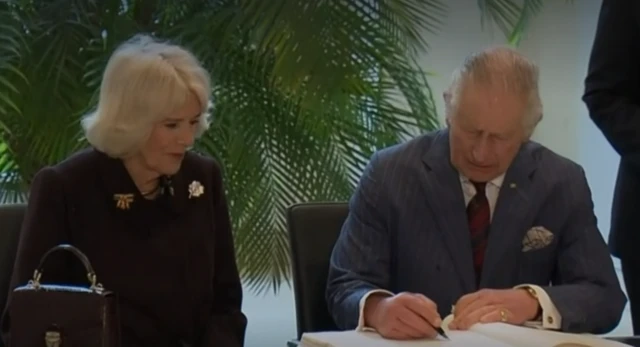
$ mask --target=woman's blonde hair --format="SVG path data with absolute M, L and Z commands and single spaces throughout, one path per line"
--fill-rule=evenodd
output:
M 201 135 L 209 127 L 208 114 L 211 91 L 209 75 L 192 53 L 179 46 L 161 42 L 145 35 L 138 35 L 119 46 L 110 57 L 103 75 L 97 109 L 83 118 L 82 123 L 87 141 L 97 149 L 113 157 L 122 158 L 135 154 L 147 140 L 155 124 L 165 118 L 184 105 L 190 93 L 196 95 L 202 107 L 202 112 L 198 126 L 197 136 Z

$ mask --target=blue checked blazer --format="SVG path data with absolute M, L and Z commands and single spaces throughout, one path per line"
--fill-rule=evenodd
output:
M 590 191 L 582 167 L 531 140 L 523 145 L 507 172 L 494 211 L 480 285 L 476 286 L 464 198 L 458 173 L 450 162 L 448 130 L 440 130 L 376 152 L 368 165 L 350 202 L 350 211 L 331 256 L 326 298 L 330 312 L 340 329 L 353 329 L 358 325 L 360 299 L 371 289 L 385 289 L 397 293 L 406 291 L 424 294 L 437 304 L 440 315 L 444 318 L 461 296 L 485 288 L 510 288 L 523 283 L 539 285 L 547 292 L 562 317 L 561 330 L 572 332 L 605 333 L 617 327 L 627 300 L 620 287 L 606 244 L 598 229 Z M 554 234 L 553 241 L 544 248 L 523 252 L 522 242 L 526 232 L 534 226 L 542 226 Z

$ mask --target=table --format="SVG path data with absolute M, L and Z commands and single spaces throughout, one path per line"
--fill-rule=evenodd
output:
M 634 347 L 640 347 L 640 336 L 619 336 L 621 337 L 615 336 L 617 337 L 604 337 L 606 338 L 604 339 L 617 341 Z M 297 340 L 291 340 L 287 342 L 286 347 L 298 347 L 299 343 Z
M 605 339 L 617 341 L 628 345 L 636 347 L 640 347 L 640 336 L 630 336 L 626 337 L 605 337 Z

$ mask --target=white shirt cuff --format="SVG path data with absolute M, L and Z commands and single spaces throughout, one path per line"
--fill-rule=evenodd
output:
M 359 316 L 358 325 L 356 329 L 356 331 L 374 331 L 374 329 L 365 326 L 364 317 L 364 310 L 366 301 L 369 296 L 376 293 L 382 293 L 391 296 L 394 294 L 389 291 L 380 289 L 375 289 L 377 290 L 372 290 L 366 293 L 361 299 L 359 303 Z
M 514 289 L 524 288 L 529 287 L 534 291 L 542 311 L 540 320 L 526 322 L 525 325 L 527 326 L 545 329 L 560 330 L 561 326 L 562 318 L 559 312 L 547 293 L 540 286 L 528 284 L 524 284 L 515 287 Z

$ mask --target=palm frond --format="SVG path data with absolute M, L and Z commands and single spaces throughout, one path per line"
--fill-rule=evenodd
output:
M 330 95 L 344 85 L 345 80 L 363 73 L 360 69 L 364 64 L 370 65 L 371 61 L 363 63 L 362 59 L 381 59 L 388 53 L 401 52 L 408 55 L 427 46 L 419 32 L 424 29 L 435 30 L 442 24 L 439 20 L 445 13 L 443 2 L 434 0 L 426 1 L 398 0 L 372 1 L 365 0 L 349 1 L 324 1 L 310 2 L 283 0 L 266 2 L 241 0 L 240 19 L 235 20 L 243 31 L 251 33 L 250 40 L 263 60 L 255 62 L 266 64 L 271 68 L 270 76 L 281 80 L 281 86 L 288 88 L 288 92 L 304 90 L 309 91 L 303 102 L 318 101 L 313 95 Z
M 289 279 L 289 262 L 285 220 L 285 207 L 300 201 L 329 200 L 346 200 L 351 195 L 359 177 L 371 154 L 378 149 L 401 141 L 419 132 L 437 127 L 435 107 L 425 75 L 415 60 L 414 53 L 422 48 L 420 30 L 437 28 L 440 22 L 427 20 L 436 10 L 445 13 L 441 2 L 398 1 L 306 2 L 280 0 L 269 3 L 246 1 L 239 4 L 225 3 L 189 18 L 189 22 L 178 22 L 169 32 L 178 33 L 181 42 L 205 58 L 214 79 L 214 122 L 212 128 L 198 144 L 200 150 L 216 155 L 225 166 L 236 239 L 238 262 L 248 285 L 255 290 L 278 287 Z M 225 23 L 224 35 L 215 35 L 220 23 Z M 220 18 L 206 23 L 205 18 Z
M 481 22 L 484 28 L 488 21 L 494 23 L 505 36 L 510 44 L 517 46 L 522 38 L 522 35 L 528 27 L 532 18 L 539 13 L 544 4 L 544 0 L 477 0 L 478 6 L 481 12 Z
M 0 40 L 7 44 L 2 44 L 0 50 L 4 49 L 12 55 L 0 53 L 1 57 L 11 57 L 0 61 L 0 68 L 3 72 L 0 82 L 10 93 L 7 99 L 0 94 L 0 100 L 9 99 L 10 111 L 0 103 L 0 121 L 9 129 L 0 137 L 7 148 L 4 153 L 3 178 L 0 182 L 0 188 L 3 192 L 19 190 L 24 191 L 34 174 L 43 166 L 58 162 L 78 148 L 77 123 L 79 112 L 86 108 L 89 90 L 83 83 L 84 63 L 88 56 L 84 48 L 97 31 L 91 24 L 91 15 L 97 12 L 93 1 L 56 1 L 42 2 L 7 1 L 7 6 L 0 11 L 1 23 L 8 25 L 8 30 L 3 30 Z M 24 184 L 16 184 L 19 180 Z
M 0 134 L 6 134 L 11 131 L 5 122 L 11 117 L 19 117 L 22 113 L 14 100 L 19 93 L 16 83 L 20 80 L 24 81 L 24 76 L 20 71 L 18 65 L 21 52 L 25 47 L 23 34 L 19 28 L 19 21 L 12 14 L 9 7 L 5 6 L 0 7 Z

